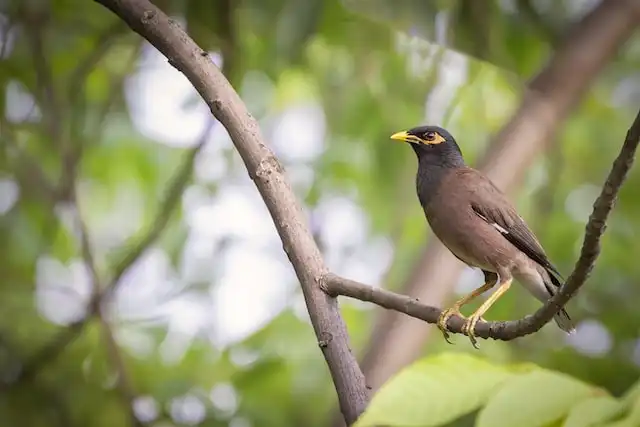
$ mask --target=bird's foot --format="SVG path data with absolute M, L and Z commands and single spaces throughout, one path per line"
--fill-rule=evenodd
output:
M 464 317 L 459 310 L 459 308 L 454 306 L 454 307 L 443 310 L 438 319 L 437 324 L 438 327 L 442 333 L 444 338 L 448 342 L 446 343 L 453 344 L 450 340 L 450 336 L 449 332 L 447 328 L 447 323 L 448 319 L 454 315 L 461 316 L 464 320 Z
M 479 321 L 485 322 L 484 318 L 480 316 L 473 314 L 466 320 L 462 328 L 462 333 L 468 336 L 474 348 L 479 349 L 477 344 L 477 340 L 475 334 L 475 330 L 476 326 Z

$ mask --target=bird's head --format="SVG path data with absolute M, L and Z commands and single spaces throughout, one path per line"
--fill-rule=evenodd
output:
M 423 160 L 444 166 L 458 166 L 465 165 L 460 148 L 452 135 L 444 128 L 437 126 L 426 125 L 412 128 L 412 129 L 395 133 L 390 138 L 398 141 L 410 143 L 417 155 L 419 160 Z

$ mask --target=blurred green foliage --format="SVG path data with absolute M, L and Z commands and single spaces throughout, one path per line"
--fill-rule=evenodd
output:
M 497 365 L 475 357 L 458 353 L 443 353 L 415 363 L 401 372 L 382 387 L 355 426 L 360 427 L 383 425 L 388 426 L 427 426 L 453 425 L 457 419 L 477 411 L 475 426 L 480 427 L 520 426 L 525 427 L 555 426 L 574 427 L 605 426 L 636 426 L 640 421 L 638 410 L 638 394 L 635 386 L 621 399 L 612 398 L 606 391 L 560 373 L 543 369 L 531 364 Z
M 258 200 L 241 162 L 218 124 L 200 152 L 193 151 L 200 136 L 197 122 L 185 120 L 179 136 L 192 142 L 171 143 L 140 125 L 141 73 L 159 66 L 150 59 L 152 50 L 99 4 L 77 0 L 2 2 L 0 20 L 0 200 L 0 302 L 0 421 L 7 426 L 197 425 L 206 426 L 326 426 L 337 403 L 331 380 L 303 310 L 293 274 L 286 276 L 291 290 L 265 323 L 239 340 L 220 345 L 215 339 L 227 326 L 212 319 L 187 334 L 168 321 L 165 308 L 185 300 L 196 311 L 222 285 L 228 257 L 243 230 L 229 232 L 205 250 L 205 273 L 192 277 L 184 273 L 194 232 L 189 204 L 196 194 L 212 203 L 241 189 Z M 395 288 L 403 281 L 427 235 L 427 226 L 414 194 L 415 161 L 409 149 L 387 141 L 391 133 L 425 121 L 444 125 L 454 133 L 471 164 L 518 104 L 524 81 L 541 68 L 569 22 L 580 17 L 570 2 L 493 1 L 479 16 L 473 1 L 370 1 L 270 0 L 154 2 L 181 21 L 201 47 L 222 56 L 225 71 L 286 166 L 332 268 L 346 270 L 381 240 L 394 250 L 388 273 L 374 275 L 373 282 Z M 640 374 L 638 261 L 640 219 L 639 174 L 634 171 L 622 193 L 603 243 L 603 252 L 591 279 L 568 308 L 585 326 L 577 341 L 565 346 L 553 327 L 512 343 L 482 342 L 482 355 L 499 362 L 528 361 L 579 379 L 583 390 L 607 389 L 590 408 L 615 406 Z M 640 41 L 631 40 L 596 83 L 563 130 L 550 153 L 534 165 L 516 201 L 562 272 L 571 271 L 592 201 L 623 138 L 640 93 L 637 71 Z M 495 415 L 512 403 L 489 391 L 488 382 L 515 375 L 508 369 L 465 358 L 479 367 L 468 374 L 470 390 L 456 379 L 440 391 L 439 421 L 472 426 L 470 419 L 454 417 L 480 408 Z M 292 155 L 303 134 L 276 139 L 278 124 L 292 109 L 318 105 L 324 118 L 324 137 L 317 155 Z M 115 276 L 114 267 L 144 248 L 102 311 L 112 327 L 106 331 L 93 317 L 78 327 L 94 290 L 80 231 L 85 224 L 99 282 L 105 288 Z M 327 238 L 337 221 L 313 220 L 331 198 L 346 199 L 364 214 L 363 236 L 336 249 Z M 346 301 L 341 304 L 356 353 L 369 339 L 374 311 Z M 538 306 L 516 287 L 489 312 L 489 319 L 517 319 Z M 261 256 L 289 268 L 271 226 L 271 243 Z M 178 104 L 175 91 L 156 85 L 151 102 Z M 426 402 L 404 401 L 408 406 L 434 401 L 433 390 L 417 382 L 435 377 L 411 375 Z M 169 191 L 184 165 L 197 171 L 175 194 Z M 202 113 L 202 104 L 193 93 L 175 112 Z M 147 249 L 139 243 L 156 226 L 161 233 Z M 424 352 L 437 353 L 449 347 L 437 337 Z M 151 274 L 163 287 L 155 294 L 145 292 Z M 213 170 L 216 164 L 223 171 L 205 179 L 198 169 Z M 368 268 L 385 263 L 375 257 L 358 262 Z M 159 128 L 172 117 L 156 116 L 152 128 Z M 537 367 L 554 381 L 568 378 Z M 104 333 L 115 335 L 117 348 L 110 347 Z M 449 366 L 441 374 L 454 374 L 464 366 Z M 571 419 L 568 402 L 558 413 Z M 236 313 L 239 318 L 252 316 L 249 309 Z M 133 276 L 132 268 L 147 271 L 147 275 Z M 570 405 L 587 405 L 582 395 Z M 459 340 L 458 349 L 466 351 L 466 340 Z M 129 415 L 132 404 L 138 420 Z

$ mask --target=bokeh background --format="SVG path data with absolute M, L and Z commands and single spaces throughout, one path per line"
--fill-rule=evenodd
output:
M 336 394 L 311 327 L 301 291 L 267 211 L 228 136 L 187 81 L 162 55 L 97 3 L 76 0 L 30 1 L 0 1 L 0 424 L 8 426 L 327 426 L 336 422 Z M 570 26 L 595 6 L 597 1 L 494 1 L 479 8 L 469 1 L 297 0 L 162 1 L 154 3 L 178 20 L 219 65 L 261 125 L 264 136 L 285 167 L 330 269 L 344 277 L 403 292 L 431 236 L 415 195 L 415 156 L 408 147 L 389 141 L 389 134 L 422 123 L 445 125 L 456 137 L 469 163 L 475 164 L 520 103 L 526 82 L 544 66 Z M 567 338 L 551 324 L 537 334 L 507 343 L 482 340 L 479 354 L 460 336 L 452 347 L 432 332 L 417 357 L 448 351 L 473 352 L 500 362 L 529 361 L 576 376 L 620 396 L 640 375 L 640 238 L 640 173 L 633 171 L 610 221 L 596 270 L 568 308 L 578 323 L 577 334 Z M 579 252 L 586 219 L 640 101 L 640 39 L 632 36 L 593 83 L 560 132 L 534 160 L 512 198 L 562 272 L 568 275 Z M 396 363 L 384 356 L 368 354 L 381 346 L 381 309 L 345 298 L 340 303 L 357 357 L 369 360 L 367 374 Z M 539 305 L 516 286 L 488 313 L 488 319 L 517 319 L 535 310 Z M 417 280 L 424 289 L 441 289 L 446 304 L 480 284 L 482 275 L 466 268 L 454 283 Z M 473 425 L 466 418 L 450 425 Z M 478 23 L 491 31 L 479 34 Z

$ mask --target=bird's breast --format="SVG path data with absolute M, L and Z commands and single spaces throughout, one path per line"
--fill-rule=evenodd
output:
M 443 208 L 433 209 L 428 206 L 424 209 L 426 218 L 435 236 L 460 260 L 470 266 L 480 268 L 487 271 L 496 272 L 496 261 L 500 259 L 503 251 L 503 244 L 504 239 L 497 231 L 487 224 L 476 221 L 477 218 L 470 207 L 466 210 L 464 204 L 455 209 Z

